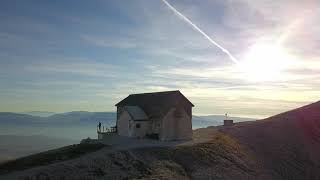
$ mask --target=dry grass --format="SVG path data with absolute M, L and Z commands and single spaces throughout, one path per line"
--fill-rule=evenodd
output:
M 179 146 L 174 148 L 151 148 L 135 150 L 134 152 L 144 164 L 148 164 L 148 166 L 151 173 L 143 177 L 147 179 L 151 178 L 162 179 L 255 179 L 258 169 L 253 156 L 248 155 L 247 150 L 241 146 L 233 139 L 213 129 L 211 129 L 209 133 L 205 128 L 204 130 L 209 134 L 211 141 L 203 143 L 192 145 Z
M 0 164 L 0 174 L 8 173 L 8 172 L 27 169 L 38 166 L 41 166 L 53 163 L 67 160 L 75 158 L 87 153 L 89 153 L 105 147 L 105 145 L 101 144 L 76 144 L 74 145 L 67 146 L 60 148 L 56 149 L 47 151 L 24 157 L 14 160 L 10 161 Z

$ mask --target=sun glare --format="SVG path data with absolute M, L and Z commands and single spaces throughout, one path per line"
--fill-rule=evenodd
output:
M 270 81 L 281 80 L 283 77 L 283 71 L 289 67 L 293 60 L 291 56 L 281 46 L 268 44 L 254 44 L 245 55 L 242 61 L 238 65 L 241 71 L 244 75 L 247 80 L 252 81 Z

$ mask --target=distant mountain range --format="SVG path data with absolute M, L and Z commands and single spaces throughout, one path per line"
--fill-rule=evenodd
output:
M 116 112 L 98 112 L 76 111 L 61 113 L 54 114 L 47 117 L 43 117 L 26 114 L 18 113 L 4 112 L 0 112 L 0 135 L 6 135 L 8 134 L 25 136 L 26 135 L 41 135 L 61 138 L 65 138 L 79 140 L 87 137 L 96 138 L 96 128 L 98 123 L 101 122 L 104 127 L 110 127 L 116 125 Z M 205 127 L 222 125 L 225 117 L 222 115 L 212 115 L 208 116 L 193 116 L 193 129 L 203 128 Z M 231 117 L 235 122 L 250 121 L 255 120 L 249 118 Z
M 26 114 L 34 116 L 45 117 L 46 117 L 56 114 L 56 112 L 42 111 L 31 111 L 27 112 L 22 112 L 22 114 Z
M 28 126 L 30 125 L 34 126 L 51 125 L 57 126 L 64 125 L 86 125 L 90 124 L 95 125 L 100 122 L 107 125 L 115 125 L 116 117 L 116 112 L 95 112 L 79 111 L 75 111 L 63 113 L 57 113 L 49 115 L 52 112 L 33 111 L 26 114 L 20 113 L 0 112 L 0 125 L 5 125 Z M 209 115 L 207 116 L 193 116 L 193 123 L 194 127 L 216 126 L 222 124 L 225 116 L 221 115 Z M 251 118 L 235 117 L 229 117 L 236 122 L 249 121 L 255 120 Z M 50 116 L 44 116 L 48 115 Z
M 97 112 L 77 111 L 62 113 L 54 113 L 48 112 L 34 111 L 26 114 L 20 113 L 0 112 L 0 161 L 8 160 L 38 152 L 78 142 L 82 139 L 88 137 L 97 138 L 96 127 L 100 121 L 105 127 L 115 126 L 116 122 L 116 112 Z M 208 116 L 193 116 L 193 129 L 222 125 L 225 117 L 222 115 L 212 115 Z M 252 121 L 253 119 L 248 118 L 232 117 L 236 122 L 245 121 Z
M 82 124 L 95 124 L 99 122 L 99 121 L 107 123 L 111 121 L 111 122 L 115 122 L 116 117 L 116 113 L 112 112 L 95 112 L 77 111 L 73 111 L 75 112 L 60 113 L 54 114 L 47 117 L 44 117 L 26 114 L 18 113 L 4 112 L 0 112 L 0 124 L 10 124 L 19 126 L 24 125 L 56 125 L 60 126 L 61 125 Z
M 96 138 L 96 129 L 98 122 L 103 123 L 103 126 L 108 127 L 115 125 L 116 114 L 112 112 L 94 112 L 77 111 L 73 112 L 61 113 L 51 115 L 47 117 L 34 116 L 26 114 L 6 112 L 0 112 L 0 135 L 5 135 L 9 134 L 25 136 L 26 135 L 40 135 L 63 138 L 74 139 L 80 140 L 87 137 Z

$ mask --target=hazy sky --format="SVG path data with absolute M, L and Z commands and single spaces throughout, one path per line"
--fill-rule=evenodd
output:
M 168 0 L 174 7 L 190 19 L 212 38 L 228 50 L 242 63 L 248 57 L 256 60 L 246 65 L 245 72 L 229 59 L 222 51 L 215 47 L 192 27 L 177 16 L 159 0 L 108 0 L 104 1 L 56 0 L 27 1 L 1 0 L 0 5 L 0 111 L 22 112 L 35 110 L 61 112 L 77 110 L 100 111 L 115 111 L 114 104 L 131 93 L 149 92 L 180 89 L 195 105 L 194 114 L 223 114 L 227 112 L 232 115 L 263 117 L 319 100 L 320 96 L 320 5 L 318 1 L 284 0 L 280 1 L 226 0 L 200 0 Z M 269 50 L 276 44 L 282 47 L 277 56 L 274 50 Z

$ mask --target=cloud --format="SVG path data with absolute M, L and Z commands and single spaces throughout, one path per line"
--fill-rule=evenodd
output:
M 47 74 L 53 74 L 51 73 L 58 74 L 72 74 L 84 76 L 106 77 L 114 77 L 116 76 L 115 71 L 115 66 L 108 64 L 92 62 L 80 62 L 82 61 L 74 62 L 70 62 L 52 61 L 54 62 L 41 63 L 29 65 L 24 67 L 24 70 L 28 72 Z
M 81 35 L 80 37 L 85 41 L 94 45 L 106 48 L 113 48 L 126 49 L 135 48 L 136 46 L 135 42 L 134 42 L 128 38 L 123 38 L 119 37 L 115 38 L 109 37 L 98 37 L 90 35 Z

